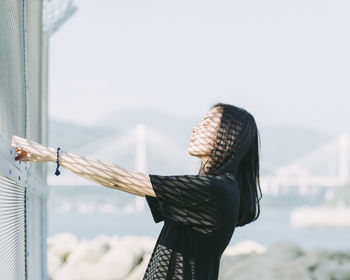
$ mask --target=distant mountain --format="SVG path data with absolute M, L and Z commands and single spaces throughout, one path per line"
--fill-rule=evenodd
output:
M 293 160 L 298 158 L 324 144 L 333 140 L 338 135 L 332 135 L 328 133 L 311 128 L 293 125 L 287 124 L 289 125 L 280 125 L 272 126 L 264 125 L 259 128 L 261 139 L 261 156 L 263 160 L 271 164 L 278 165 L 283 165 Z
M 166 112 L 145 107 L 146 108 L 126 109 L 113 112 L 102 118 L 99 123 L 100 123 L 107 127 L 115 128 L 121 131 L 127 130 L 141 122 L 147 126 L 149 126 L 161 131 L 176 142 L 187 145 L 192 133 L 192 128 L 201 121 L 202 116 L 192 118 L 188 117 L 181 117 L 175 116 Z
M 77 147 L 91 143 L 97 139 L 105 137 L 117 131 L 114 127 L 86 127 L 81 125 L 68 122 L 59 121 L 54 119 L 49 119 L 48 130 L 48 145 L 51 147 L 60 147 L 68 151 Z
M 117 111 L 109 114 L 100 121 L 100 126 L 87 127 L 55 120 L 49 120 L 49 146 L 54 147 L 60 146 L 67 151 L 78 151 L 85 156 L 98 156 L 103 160 L 111 160 L 116 163 L 122 164 L 126 167 L 133 168 L 135 141 L 125 140 L 123 145 L 119 142 L 125 133 L 131 133 L 138 123 L 142 123 L 152 131 L 148 139 L 146 131 L 147 153 L 150 169 L 154 172 L 161 170 L 185 170 L 181 167 L 175 169 L 177 166 L 183 166 L 185 160 L 188 167 L 193 169 L 193 165 L 199 165 L 199 159 L 189 156 L 186 150 L 192 133 L 191 128 L 200 122 L 201 116 L 195 118 L 185 117 L 181 118 L 158 110 L 148 108 L 138 109 L 132 109 Z M 334 139 L 338 135 L 331 135 L 325 132 L 310 128 L 288 125 L 278 126 L 260 125 L 259 130 L 261 138 L 261 158 L 262 166 L 267 165 L 277 166 L 286 164 L 291 161 Z

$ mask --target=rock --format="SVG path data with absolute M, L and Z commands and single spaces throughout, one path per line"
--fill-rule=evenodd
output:
M 253 254 L 248 255 L 226 256 L 230 260 L 226 260 L 226 265 L 221 268 L 219 278 L 221 280 L 231 279 L 250 280 L 257 280 L 255 279 L 264 280 L 296 280 L 294 279 L 303 280 L 312 280 L 306 269 L 302 266 L 278 258 L 274 255 L 251 253 Z
M 341 280 L 350 279 L 350 263 L 346 263 L 340 266 L 339 266 L 337 270 L 333 271 L 332 275 L 333 279 L 337 280 Z
M 97 279 L 102 280 L 137 280 L 142 279 L 157 239 L 148 237 L 130 236 L 121 237 L 116 235 L 111 237 L 101 235 L 91 240 L 81 239 L 80 241 L 72 234 L 59 234 L 48 238 L 48 250 L 47 254 L 49 275 L 52 280 L 74 279 L 85 280 Z M 311 249 L 305 252 L 295 243 L 283 241 L 277 242 L 266 248 L 260 244 L 251 240 L 247 240 L 228 247 L 225 251 L 221 259 L 219 275 L 220 280 L 238 279 L 243 280 L 330 280 L 350 280 L 350 252 L 334 252 L 322 249 Z
M 281 261 L 289 261 L 297 258 L 303 255 L 303 252 L 300 247 L 296 244 L 291 242 L 283 241 L 279 241 L 269 246 L 266 252 L 266 257 L 269 257 L 277 259 Z
M 130 248 L 125 243 L 121 243 L 118 247 L 112 247 L 102 258 L 99 263 L 96 264 L 100 272 L 100 273 L 96 279 L 124 279 L 128 274 L 132 272 L 135 267 L 139 263 L 138 258 L 139 256 L 134 254 Z
M 63 266 L 58 270 L 53 278 L 54 280 L 73 279 L 104 279 L 100 277 L 103 272 L 100 267 L 100 260 L 109 252 L 111 247 L 109 244 L 109 236 L 101 235 L 91 240 L 82 239 L 79 244 L 75 248 L 75 250 L 70 253 L 64 266 Z
M 350 279 L 350 257 L 348 254 L 337 252 L 324 252 L 318 260 L 315 266 L 310 271 L 313 277 L 318 280 L 332 279 L 333 280 L 346 280 Z
M 47 266 L 48 274 L 51 275 L 56 275 L 59 268 L 61 267 L 62 263 L 62 259 L 51 251 L 49 249 L 47 252 Z
M 156 240 L 152 238 L 146 237 L 129 236 L 121 237 L 116 235 L 111 237 L 101 235 L 91 240 L 82 239 L 76 247 L 74 251 L 70 253 L 64 265 L 61 267 L 53 262 L 51 268 L 50 272 L 54 273 L 53 280 L 74 279 L 79 279 L 84 280 L 97 279 L 101 280 L 108 279 L 124 279 L 129 275 L 134 275 L 135 279 L 144 272 L 148 263 L 144 256 L 151 253 L 155 244 Z
M 229 256 L 242 254 L 259 253 L 265 253 L 266 249 L 264 246 L 254 241 L 250 240 L 245 240 L 234 245 L 230 246 L 227 247 L 223 254 Z
M 326 250 L 322 249 L 310 249 L 309 251 L 305 252 L 305 254 L 299 257 L 295 262 L 303 266 L 310 271 L 313 271 L 321 261 L 328 258 L 328 253 Z
M 47 250 L 54 255 L 55 255 L 64 263 L 71 252 L 78 246 L 79 242 L 79 241 L 73 234 L 69 233 L 61 233 L 47 238 Z M 50 259 L 53 259 L 52 255 Z
M 291 262 L 296 259 L 303 254 L 303 253 L 299 246 L 293 243 L 281 241 L 273 244 L 267 249 L 257 246 L 257 248 L 260 248 L 260 253 L 255 252 L 250 254 L 227 254 L 222 258 L 220 272 L 220 279 L 234 279 L 251 280 L 255 279 L 264 280 L 290 279 L 311 280 L 310 276 L 307 269 L 298 263 Z M 243 244 L 250 244 L 248 243 L 244 243 L 238 247 L 244 248 Z
M 129 236 L 124 236 L 123 238 L 123 242 L 133 251 L 136 256 L 142 255 L 146 253 L 148 253 L 152 251 L 155 245 L 156 241 L 154 238 L 148 237 L 142 237 L 131 235 Z
M 129 276 L 124 279 L 126 280 L 138 280 L 142 279 L 145 272 L 148 264 L 151 257 L 152 252 L 150 252 L 145 254 L 141 262 L 135 268 Z
M 93 264 L 99 261 L 106 253 L 110 248 L 109 241 L 109 237 L 101 235 L 91 240 L 82 239 L 77 247 L 76 246 L 74 251 L 68 256 L 67 261 L 67 265 L 74 266 L 78 266 L 81 264 L 86 263 Z

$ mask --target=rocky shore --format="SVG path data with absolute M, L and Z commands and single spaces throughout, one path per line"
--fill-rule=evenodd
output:
M 156 241 L 157 240 L 149 237 L 131 236 L 109 236 L 101 235 L 93 239 L 79 239 L 71 233 L 63 233 L 48 237 L 47 242 L 48 249 L 47 254 L 49 276 L 51 280 L 67 280 L 71 279 L 78 280 L 115 280 L 119 279 L 130 280 L 141 280 L 144 273 Z M 350 252 L 340 252 L 318 249 L 303 250 L 296 244 L 289 242 L 277 242 L 267 248 L 253 241 L 247 240 L 226 248 L 221 260 L 219 279 L 224 280 L 232 279 L 239 280 L 350 280 Z

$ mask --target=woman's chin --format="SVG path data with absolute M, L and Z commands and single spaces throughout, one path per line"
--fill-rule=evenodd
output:
M 189 148 L 190 149 L 187 149 L 188 154 L 192 156 L 198 156 L 198 154 L 193 151 L 193 150 Z

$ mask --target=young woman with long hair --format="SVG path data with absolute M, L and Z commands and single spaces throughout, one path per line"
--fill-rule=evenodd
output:
M 16 147 L 17 155 L 14 160 L 39 162 L 58 161 L 61 166 L 87 179 L 107 187 L 144 197 L 148 204 L 153 218 L 156 223 L 165 221 L 152 253 L 143 277 L 144 280 L 157 279 L 173 279 L 214 280 L 218 279 L 220 260 L 223 253 L 232 238 L 235 228 L 249 223 L 257 219 L 260 214 L 260 206 L 259 202 L 262 196 L 259 179 L 259 150 L 260 138 L 254 117 L 244 109 L 233 105 L 222 103 L 213 105 L 198 125 L 192 129 L 192 135 L 188 148 L 188 154 L 201 158 L 201 165 L 197 175 L 171 175 L 167 176 L 143 173 L 127 170 L 117 165 L 94 159 L 85 158 L 81 156 L 47 147 L 33 141 L 13 135 L 12 146 Z

